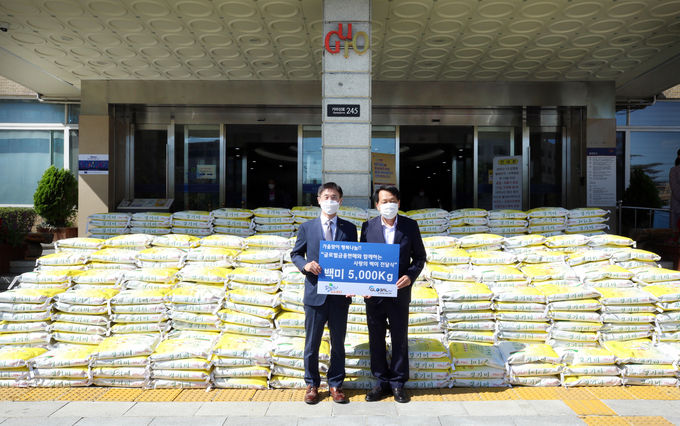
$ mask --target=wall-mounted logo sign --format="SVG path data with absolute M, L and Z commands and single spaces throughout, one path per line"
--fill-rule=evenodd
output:
M 338 29 L 327 33 L 325 37 L 325 48 L 328 53 L 337 54 L 341 52 L 341 41 L 344 41 L 343 47 L 345 59 L 349 57 L 349 51 L 350 45 L 357 54 L 362 55 L 368 51 L 370 43 L 369 35 L 363 31 L 358 31 L 353 34 L 351 23 L 347 23 L 347 32 L 343 32 L 343 23 L 338 23 Z

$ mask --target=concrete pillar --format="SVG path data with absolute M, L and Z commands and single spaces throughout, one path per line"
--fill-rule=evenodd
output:
M 78 175 L 78 235 L 82 237 L 87 236 L 86 228 L 89 215 L 109 211 L 109 175 L 92 174 L 94 175 Z M 86 154 L 104 154 L 109 155 L 109 115 L 81 115 L 79 119 L 79 153 Z M 109 173 L 113 173 L 111 161 L 109 161 Z
M 324 39 L 322 85 L 322 158 L 323 182 L 334 181 L 344 189 L 344 204 L 366 208 L 370 206 L 371 182 L 371 76 L 372 56 L 370 43 L 371 33 L 371 0 L 324 0 Z

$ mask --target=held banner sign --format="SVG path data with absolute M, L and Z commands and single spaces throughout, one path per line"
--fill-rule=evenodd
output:
M 396 283 L 398 279 L 399 253 L 399 244 L 361 243 L 335 241 L 321 241 L 319 263 L 322 268 L 322 272 L 318 277 L 317 293 L 326 294 L 396 297 L 397 293 Z

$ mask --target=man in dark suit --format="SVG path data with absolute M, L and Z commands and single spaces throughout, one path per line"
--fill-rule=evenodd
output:
M 399 244 L 399 277 L 397 282 L 398 294 L 396 298 L 382 297 L 369 297 L 365 299 L 369 334 L 371 371 L 379 383 L 366 394 L 366 401 L 378 401 L 391 392 L 396 402 L 405 403 L 411 399 L 403 388 L 409 377 L 408 346 L 408 326 L 409 306 L 411 299 L 411 287 L 423 269 L 426 259 L 426 253 L 417 222 L 407 217 L 398 215 L 400 200 L 399 190 L 393 186 L 382 186 L 375 191 L 374 198 L 376 207 L 381 215 L 363 223 L 361 233 L 361 242 Z M 385 340 L 388 326 L 390 330 L 392 349 L 392 357 L 389 366 L 387 362 Z
M 306 390 L 304 401 L 310 405 L 318 402 L 318 389 L 320 385 L 320 376 L 318 366 L 319 351 L 325 323 L 328 322 L 331 344 L 331 353 L 330 364 L 327 376 L 331 396 L 334 402 L 347 403 L 342 387 L 345 376 L 345 356 L 344 341 L 346 332 L 348 309 L 352 299 L 341 295 L 326 295 L 317 293 L 318 276 L 322 271 L 319 261 L 320 242 L 324 240 L 345 241 L 357 242 L 357 228 L 352 223 L 337 217 L 337 212 L 342 201 L 343 193 L 341 187 L 331 181 L 320 186 L 318 192 L 318 201 L 322 211 L 320 217 L 304 223 L 299 228 L 295 245 L 291 253 L 291 260 L 305 276 L 304 308 L 305 312 L 305 345 L 304 358 Z

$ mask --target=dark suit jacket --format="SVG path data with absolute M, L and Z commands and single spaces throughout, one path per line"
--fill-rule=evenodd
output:
M 407 217 L 399 215 L 397 221 L 394 239 L 394 244 L 399 244 L 400 248 L 399 253 L 399 276 L 408 275 L 413 285 L 424 267 L 426 260 L 426 253 L 420 233 L 418 225 L 416 221 Z M 381 219 L 380 215 L 363 223 L 360 242 L 385 243 Z M 410 303 L 412 284 L 398 291 L 397 302 Z M 373 300 L 377 302 L 384 298 L 375 296 L 370 299 L 367 299 L 367 303 Z
M 320 242 L 324 240 L 321 220 L 318 216 L 317 218 L 303 223 L 299 228 L 295 245 L 291 253 L 291 259 L 300 271 L 306 276 L 305 283 L 304 304 L 312 306 L 320 306 L 326 301 L 326 295 L 322 294 L 317 294 L 317 286 L 318 276 L 304 271 L 304 266 L 311 261 L 319 261 Z M 357 242 L 357 230 L 355 225 L 348 221 L 338 218 L 337 221 L 337 229 L 335 235 L 335 241 L 344 241 Z

